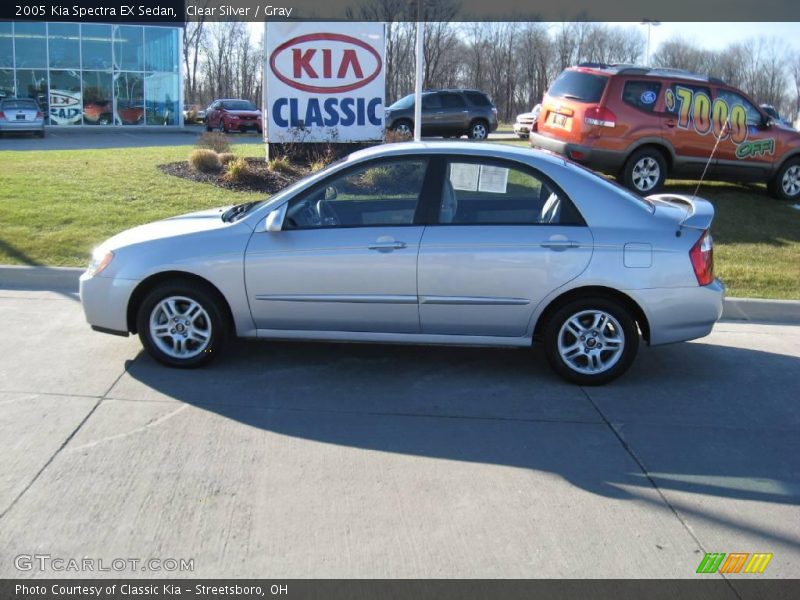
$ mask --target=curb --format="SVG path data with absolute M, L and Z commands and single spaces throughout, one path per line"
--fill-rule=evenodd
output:
M 77 292 L 79 276 L 85 271 L 81 268 L 30 266 L 0 265 L 0 289 L 49 290 Z M 725 298 L 722 319 L 728 321 L 737 321 L 791 325 L 800 325 L 800 301 L 745 298 Z

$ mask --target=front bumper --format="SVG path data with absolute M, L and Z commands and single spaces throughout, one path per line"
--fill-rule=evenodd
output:
M 624 164 L 627 156 L 625 152 L 602 149 L 566 142 L 535 132 L 530 132 L 530 147 L 544 149 L 561 155 L 576 162 L 606 173 L 614 175 L 618 173 Z
M 530 125 L 526 124 L 514 123 L 513 128 L 514 133 L 518 135 L 526 135 L 530 133 L 531 127 Z
M 132 294 L 139 281 L 109 277 L 92 276 L 85 273 L 80 277 L 79 284 L 80 297 L 86 320 L 94 330 L 126 336 L 129 330 L 127 319 L 127 309 Z

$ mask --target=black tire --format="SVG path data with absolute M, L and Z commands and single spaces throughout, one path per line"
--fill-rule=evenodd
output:
M 489 131 L 489 125 L 484 119 L 477 119 L 470 123 L 468 132 L 467 133 L 468 137 L 473 140 L 484 140 L 488 139 Z
M 226 343 L 229 335 L 228 321 L 225 317 L 222 298 L 212 288 L 197 282 L 181 279 L 158 285 L 148 293 L 140 305 L 137 314 L 137 328 L 142 345 L 155 360 L 167 366 L 181 368 L 193 368 L 206 364 L 220 354 Z M 199 305 L 205 313 L 196 317 L 192 324 L 199 322 L 198 331 L 202 328 L 210 333 L 205 344 L 195 343 L 183 333 L 183 342 L 190 354 L 202 347 L 199 353 L 183 358 L 174 356 L 164 351 L 151 332 L 150 321 L 158 305 L 164 300 L 177 297 L 190 300 Z M 176 329 L 183 324 L 178 322 L 175 329 L 171 329 L 171 334 L 164 335 L 172 340 L 180 333 Z M 179 301 L 176 305 L 179 309 L 188 303 Z M 174 324 L 167 320 L 162 326 L 170 327 Z M 161 312 L 155 316 L 166 317 L 165 313 Z M 187 328 L 189 337 L 194 333 Z
M 406 135 L 413 136 L 414 132 L 414 126 L 413 122 L 407 119 L 401 119 L 392 124 L 392 131 Z
M 40 138 L 44 138 L 45 136 L 45 131 L 43 130 L 39 131 L 37 131 L 36 136 Z
M 212 130 L 212 128 L 209 120 L 207 119 L 205 119 L 205 129 L 207 132 L 211 132 Z
M 663 153 L 655 147 L 645 147 L 636 151 L 627 159 L 620 176 L 620 181 L 624 186 L 641 195 L 646 195 L 657 192 L 663 184 L 667 176 L 667 164 Z
M 768 190 L 771 196 L 784 201 L 796 201 L 800 196 L 800 158 L 795 158 L 786 161 L 778 170 L 775 175 L 768 183 Z
M 635 320 L 623 306 L 614 299 L 599 296 L 580 299 L 569 302 L 555 311 L 545 324 L 542 336 L 546 358 L 555 372 L 567 381 L 580 385 L 592 386 L 605 384 L 619 377 L 630 367 L 638 351 L 639 333 Z M 594 320 L 593 310 L 608 315 L 612 319 L 607 319 L 604 325 L 596 328 L 600 335 L 591 336 L 592 328 L 586 329 L 586 341 L 566 329 L 569 320 L 576 318 L 579 324 L 583 323 L 587 325 Z M 562 328 L 564 328 L 564 341 L 568 348 L 575 346 L 574 364 L 567 363 L 559 348 L 559 339 L 562 335 Z M 608 368 L 590 374 L 581 370 L 589 369 L 592 355 L 599 356 L 598 360 L 604 360 L 609 362 Z M 614 349 L 609 348 L 612 342 L 606 340 L 605 334 L 622 341 L 618 355 L 614 360 Z M 617 323 L 622 335 L 617 332 Z M 606 348 L 601 347 L 605 342 Z
M 519 139 L 526 140 L 530 138 L 529 134 L 518 134 Z

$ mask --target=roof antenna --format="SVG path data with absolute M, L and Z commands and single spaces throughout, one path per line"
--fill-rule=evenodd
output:
M 730 120 L 727 119 L 720 133 L 716 138 L 715 144 L 706 163 L 700 179 L 698 180 L 697 185 L 692 195 L 692 200 L 695 200 L 700 187 L 706 175 L 709 166 L 720 142 L 725 135 L 729 128 Z

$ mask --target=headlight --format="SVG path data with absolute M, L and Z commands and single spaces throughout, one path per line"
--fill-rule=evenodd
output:
M 90 276 L 94 276 L 100 273 L 110 264 L 114 257 L 113 251 L 102 251 L 94 250 L 90 263 L 87 269 L 87 274 Z

